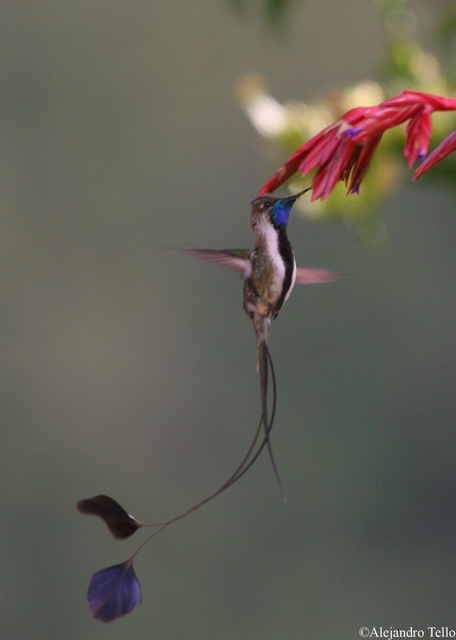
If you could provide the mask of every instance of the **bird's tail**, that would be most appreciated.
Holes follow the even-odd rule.
[[[263,440],[255,451],[264,421],[264,416],[262,413],[252,441],[248,449],[241,462],[232,474],[218,489],[208,496],[185,511],[169,520],[155,523],[141,523],[142,526],[149,526],[158,528],[151,537],[152,538],[162,530],[193,513],[229,488],[248,472],[256,461],[267,444],[269,437],[269,433],[272,428],[275,416],[276,408],[276,380],[271,358],[266,344],[266,353],[270,364],[273,392],[273,398],[270,421],[266,426],[266,434]],[[81,507],[79,511],[84,511]],[[93,510],[89,513],[95,513]],[[281,488],[280,479],[279,484]]]
[[[265,441],[268,449],[269,455],[275,476],[284,501],[286,502],[286,497],[274,457],[270,437],[270,431],[272,427],[273,417],[269,423],[268,416],[268,377],[270,371],[275,383],[275,375],[273,363],[267,340],[263,339],[258,342],[258,365],[260,376],[261,397],[262,419],[265,435]],[[274,382],[273,389],[273,405],[275,408],[276,402],[276,386]]]
[[[241,478],[253,465],[260,455],[264,447],[267,446],[273,467],[284,501],[287,501],[274,459],[270,442],[270,432],[274,422],[276,410],[277,389],[275,372],[267,341],[258,342],[260,378],[263,382],[263,376],[265,380],[264,394],[262,382],[262,414],[252,441],[243,459],[232,475],[215,491],[207,497],[172,519],[164,522],[156,523],[152,526],[159,527],[155,534],[172,524],[184,518],[212,500],[229,488]],[[269,371],[271,375],[272,385],[272,395],[271,414],[268,418],[267,405],[268,377]],[[262,425],[265,432],[264,439],[255,451],[255,447],[258,441]],[[261,373],[265,366],[265,376]]]

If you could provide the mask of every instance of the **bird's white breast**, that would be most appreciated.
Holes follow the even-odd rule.
[[[275,303],[282,293],[282,289],[286,273],[286,266],[280,253],[279,248],[279,239],[276,231],[271,225],[267,224],[262,227],[263,240],[266,246],[266,252],[273,265],[272,273],[272,277],[270,282],[269,293],[270,302]],[[291,284],[284,301],[288,298],[295,284],[296,278],[296,264],[294,260]]]

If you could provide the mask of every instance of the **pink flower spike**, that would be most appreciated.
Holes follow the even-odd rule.
[[[369,167],[373,155],[385,131],[408,121],[404,151],[409,167],[427,155],[432,128],[432,115],[434,111],[456,111],[456,99],[413,91],[405,91],[399,95],[386,100],[374,107],[358,107],[347,112],[341,118],[309,140],[291,156],[289,160],[270,179],[260,190],[258,195],[272,192],[298,171],[305,175],[314,169],[317,170],[312,182],[313,191],[311,200],[326,199],[339,180],[344,179],[348,187],[348,193],[358,192],[361,183]],[[444,141],[420,166],[415,173],[415,180],[456,148],[456,132]]]
[[[329,162],[331,157],[343,142],[347,134],[353,136],[350,132],[354,129],[355,136],[359,124],[363,122],[365,118],[375,111],[378,107],[359,107],[349,111],[339,120],[324,129],[310,139],[289,158],[258,192],[257,196],[273,192],[298,170],[305,175],[314,168]]]
[[[417,179],[456,149],[456,131],[455,131],[447,137],[426,159],[419,167],[415,170],[413,180],[417,180]]]

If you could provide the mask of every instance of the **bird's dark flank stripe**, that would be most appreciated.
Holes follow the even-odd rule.
[[[282,227],[276,227],[278,234],[278,247],[280,255],[281,256],[285,266],[285,275],[283,283],[282,291],[277,302],[276,309],[277,313],[283,305],[291,285],[295,262],[291,244],[288,238],[285,227],[281,226]]]

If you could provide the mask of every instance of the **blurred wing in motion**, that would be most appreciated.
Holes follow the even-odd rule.
[[[337,281],[347,276],[347,274],[334,272],[324,269],[309,268],[300,266],[296,266],[296,280],[295,284],[313,284]]]
[[[250,277],[252,272],[250,260],[251,251],[247,249],[229,250],[231,249],[190,249],[184,248],[179,250],[190,254],[197,258],[238,273],[245,279]]]

